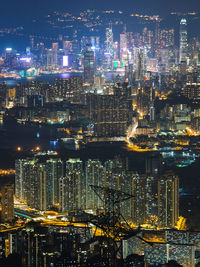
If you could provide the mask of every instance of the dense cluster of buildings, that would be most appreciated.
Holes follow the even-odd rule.
[[[121,191],[132,196],[130,199],[121,204],[121,212],[126,220],[131,221],[136,225],[151,225],[155,227],[168,228],[173,228],[177,226],[179,215],[179,178],[172,173],[165,173],[157,179],[152,175],[148,174],[140,175],[138,173],[128,170],[124,167],[121,159],[108,160],[103,164],[98,160],[89,159],[86,163],[79,159],[70,159],[65,162],[60,159],[54,158],[49,159],[43,162],[36,158],[17,159],[15,164],[16,168],[15,188],[16,197],[19,202],[24,202],[33,209],[44,211],[56,208],[60,213],[64,212],[69,213],[83,210],[96,215],[101,210],[105,210],[105,203],[101,200],[104,197],[103,192],[101,197],[93,190],[91,186],[97,186]],[[156,192],[152,191],[155,186],[157,187]]]
[[[97,264],[101,266],[106,266],[109,262],[105,255],[108,255],[109,251],[105,244],[100,239],[95,242],[88,242],[92,237],[92,227],[62,226],[53,226],[48,228],[35,223],[28,223],[25,228],[1,233],[1,241],[0,256],[7,255],[8,259],[13,255],[21,255],[22,266],[52,265],[57,266],[64,266],[68,265],[75,266],[93,266]],[[172,230],[164,231],[144,231],[139,234],[139,237],[134,237],[128,240],[123,241],[123,250],[124,266],[135,266],[132,264],[145,264],[148,266],[153,266],[156,264],[166,264],[171,261],[176,267],[175,263],[181,266],[194,266],[198,264],[199,244],[199,232],[181,231]],[[13,256],[16,265],[19,257]],[[141,240],[142,239],[146,240],[146,243]],[[150,242],[154,243],[151,246]],[[117,263],[122,265],[122,262]]]
[[[151,158],[146,163],[146,174],[141,174],[128,170],[127,162],[119,158],[108,160],[103,163],[99,160],[90,159],[85,162],[79,159],[69,159],[65,161],[55,157],[42,157],[36,154],[31,158],[17,159],[15,163],[16,174],[15,179],[15,195],[17,206],[15,206],[15,221],[14,217],[14,184],[8,181],[8,177],[4,178],[1,187],[1,222],[0,235],[1,242],[0,253],[0,260],[13,258],[21,262],[23,266],[32,266],[44,264],[52,264],[56,266],[73,265],[93,266],[93,264],[110,264],[109,250],[107,246],[107,241],[102,239],[101,235],[94,240],[94,225],[90,223],[90,216],[97,216],[106,213],[105,206],[106,196],[97,194],[90,185],[102,188],[108,188],[117,192],[124,192],[132,197],[120,204],[120,213],[123,219],[135,229],[142,225],[142,230],[122,241],[124,264],[141,263],[151,265],[159,263],[164,264],[172,260],[186,266],[193,265],[198,262],[199,240],[199,232],[184,231],[185,219],[179,216],[179,178],[172,172],[162,173],[154,168],[159,168]],[[19,209],[27,203],[29,209]]]
[[[174,28],[164,27],[161,24],[159,19],[155,20],[151,26],[144,26],[143,31],[135,33],[127,31],[126,25],[124,23],[122,32],[115,36],[112,24],[100,31],[99,35],[90,33],[86,35],[82,34],[77,35],[77,30],[74,30],[74,34],[70,37],[59,35],[59,39],[51,44],[51,48],[43,40],[34,42],[32,37],[30,47],[27,47],[25,52],[19,53],[11,48],[7,48],[2,54],[0,63],[0,67],[6,74],[10,70],[18,70],[18,75],[23,76],[29,76],[37,74],[39,72],[60,72],[73,70],[80,71],[84,71],[84,83],[93,84],[95,71],[124,71],[127,66],[133,69],[136,80],[138,81],[149,78],[149,72],[167,74],[171,74],[181,68],[194,67],[199,64],[199,43],[198,38],[191,39],[188,34],[187,22],[186,18],[179,19],[180,23],[179,40],[176,40],[176,33]]]
[[[105,41],[102,46],[98,37],[82,37],[80,44],[80,55],[83,59],[79,69],[77,65],[74,69],[82,71],[83,75],[78,74],[74,75],[65,74],[51,81],[33,81],[22,84],[18,83],[12,88],[3,83],[0,84],[0,95],[1,117],[8,118],[13,117],[20,122],[29,121],[43,123],[65,123],[78,118],[89,118],[90,122],[84,130],[90,129],[90,134],[92,141],[124,140],[128,137],[134,137],[140,135],[156,136],[158,131],[176,131],[190,129],[195,132],[199,132],[199,84],[200,78],[199,63],[199,43],[197,39],[189,41],[187,27],[187,21],[184,17],[180,22],[179,42],[178,49],[174,41],[174,30],[161,29],[158,21],[155,26],[154,32],[145,28],[141,34],[136,35],[127,31],[125,25],[118,44],[114,40],[112,27],[106,28]],[[72,71],[67,65],[65,70],[59,67],[58,60],[60,51],[64,52],[63,63],[68,64],[68,52],[73,53],[73,49],[77,49],[73,42],[63,40],[63,48],[59,49],[61,43],[53,43],[52,49],[47,50],[48,65],[59,72]],[[109,79],[106,75],[108,69],[115,75]],[[6,55],[13,55],[13,50],[7,50]],[[27,52],[31,58],[31,50],[28,48]]]
[[[62,36],[48,48],[43,42],[36,43],[31,39],[31,47],[21,54],[7,47],[0,59],[0,74],[4,77],[10,76],[17,78],[33,76],[35,80],[20,82],[11,87],[5,82],[0,82],[0,121],[6,125],[31,126],[36,125],[40,131],[44,125],[52,133],[49,142],[53,144],[55,152],[51,155],[36,153],[41,147],[37,147],[31,154],[21,147],[17,149],[19,153],[15,163],[15,185],[7,179],[0,178],[0,260],[16,253],[20,256],[23,266],[95,266],[111,266],[110,261],[114,254],[111,250],[121,242],[123,253],[123,257],[116,253],[115,258],[124,258],[123,266],[155,266],[155,264],[165,264],[173,260],[184,266],[195,266],[198,262],[200,247],[199,232],[186,231],[185,220],[179,213],[179,178],[174,172],[163,170],[160,166],[163,162],[146,161],[146,172],[142,173],[132,170],[126,160],[119,157],[101,160],[97,158],[81,159],[57,153],[57,143],[75,140],[84,146],[91,142],[98,142],[98,146],[103,142],[126,141],[126,147],[134,151],[154,151],[173,154],[175,150],[182,150],[191,157],[193,150],[200,150],[200,64],[199,60],[200,44],[197,38],[189,39],[187,27],[187,21],[184,17],[180,21],[178,43],[174,28],[161,28],[159,17],[144,17],[154,21],[154,30],[146,27],[139,33],[128,32],[125,24],[117,40],[111,23],[104,30],[104,37],[89,35],[79,37],[76,30],[70,40]],[[108,210],[106,203],[113,204],[113,213],[115,204],[105,190],[120,198],[121,195],[128,196],[127,200],[118,202],[118,219]],[[37,75],[49,75],[49,80],[37,80]],[[84,20],[85,12],[77,20],[83,20],[89,28],[89,22]],[[110,226],[111,220],[114,225],[110,232],[105,232]],[[34,141],[41,139],[38,131]],[[126,229],[127,238],[121,238]],[[113,237],[114,227],[118,233]],[[106,217],[109,226],[104,226]],[[50,148],[45,143],[43,148]]]

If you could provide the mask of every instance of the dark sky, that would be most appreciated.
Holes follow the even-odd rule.
[[[54,9],[63,10],[68,10],[77,11],[82,10],[88,8],[107,9],[107,8],[127,10],[132,10],[133,12],[137,12],[153,14],[159,14],[163,15],[167,14],[172,11],[200,11],[200,0],[1,0],[0,11],[0,21],[10,21],[10,22],[18,20],[18,21],[29,18],[34,15],[38,14],[38,15],[46,13],[50,10],[56,10]]]

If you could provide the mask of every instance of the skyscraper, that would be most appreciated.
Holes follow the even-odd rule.
[[[123,33],[120,34],[120,58],[123,62],[125,58],[126,60],[127,52],[128,44],[126,43],[128,43],[127,39],[126,26],[125,24],[123,30]]]
[[[36,159],[28,158],[26,159],[19,159],[15,161],[16,176],[15,177],[15,195],[18,200],[22,202],[27,202],[27,204],[31,206],[33,205],[37,205],[38,198],[37,191],[38,182],[37,167],[36,168],[37,161]]]
[[[45,164],[41,163],[42,164],[37,164],[38,178],[38,184],[36,184],[38,197],[38,201],[37,205],[39,210],[47,210],[48,204],[49,204],[47,198],[47,181],[48,181],[46,169],[45,166],[46,168]]]
[[[127,65],[128,63],[128,55],[127,40],[127,35],[126,33],[122,33],[121,35],[120,33],[120,59],[122,63],[122,65],[123,67]]]
[[[48,49],[47,52],[47,68],[50,69],[55,69],[58,65],[58,43],[53,43],[52,45],[52,49]]]
[[[106,45],[106,52],[110,54],[112,58],[113,54],[113,49],[114,45],[113,40],[113,35],[112,28],[106,28],[106,43],[105,41]]]
[[[3,223],[12,221],[14,217],[14,184],[5,182],[6,183],[0,184],[0,221]]]
[[[130,94],[131,96],[131,90],[130,86],[126,83],[120,84],[120,83],[115,85],[114,91],[114,95],[99,95],[93,94],[89,95],[89,111],[90,117],[94,124],[94,136],[98,138],[99,141],[104,141],[107,139],[119,138],[123,140],[126,136],[128,127],[132,121],[132,104]]]
[[[22,202],[26,202],[30,207],[39,209],[40,210],[45,210],[50,207],[58,205],[58,192],[59,180],[63,175],[63,162],[59,159],[48,159],[45,161],[39,163],[38,159],[26,158],[28,159],[20,159],[16,160],[15,165],[16,170],[15,185],[15,195],[18,200]]]
[[[98,160],[88,160],[86,163],[85,174],[86,180],[85,185],[86,183],[86,209],[90,209],[95,210],[102,208],[103,204],[99,197],[97,195],[91,187],[91,185],[100,186],[104,186],[103,171],[103,167],[100,161]]]
[[[119,60],[119,44],[116,40],[116,42],[114,42],[113,47],[113,56],[114,60]]]
[[[15,161],[15,168],[16,172],[15,179],[15,195],[17,199],[18,200],[22,202],[25,200],[25,184],[24,169],[24,164],[26,160],[24,159],[19,159]]]
[[[74,100],[78,100],[78,95],[80,98],[80,94],[82,90],[82,86],[83,82],[82,76],[73,76],[69,78],[57,78],[56,77],[54,86],[55,90],[55,93],[56,97],[61,98],[66,98],[66,99],[71,101]]]
[[[145,75],[147,64],[147,49],[144,47],[136,48],[135,46],[134,51],[134,65],[135,79],[138,81],[144,80],[145,79]]]
[[[187,23],[186,19],[181,19],[180,26],[180,39],[179,56],[179,60],[180,64],[182,62],[186,62],[187,52]]]
[[[72,169],[67,172],[65,177],[61,178],[60,177],[59,190],[59,197],[60,211],[63,212],[67,212],[76,211],[80,209],[84,209],[85,208],[84,203],[84,190],[83,173],[78,169]]]
[[[132,201],[132,214],[133,220],[135,224],[144,224],[149,223],[151,222],[152,208],[152,193],[153,177],[148,175],[138,175],[136,172],[133,182],[133,195],[135,196]]]
[[[164,174],[160,180],[158,182],[158,214],[159,226],[162,227],[175,227],[178,220],[179,214],[179,180],[178,176],[175,176],[173,172],[169,172],[165,174]]]
[[[92,51],[90,45],[87,45],[86,51],[84,55],[84,82],[86,82],[92,84],[94,83],[94,68],[95,70],[94,61],[94,51]]]
[[[111,26],[110,28],[106,28],[106,35],[105,46],[104,61],[103,65],[105,69],[110,69],[112,66],[112,62],[114,55],[114,49],[113,34]]]
[[[61,177],[59,181],[59,199],[60,211],[65,212],[76,211],[79,209],[84,209],[85,207],[84,189],[83,162],[79,159],[69,159],[66,163],[66,172],[65,177]]]
[[[127,171],[123,166],[124,165],[123,160],[117,157],[112,160],[109,160],[104,163],[104,186],[109,188],[111,189],[118,190],[125,193],[132,195],[133,191],[133,181],[135,177],[135,173],[131,171]],[[120,204],[120,212],[126,220],[131,220],[132,212],[132,198],[130,198]],[[105,200],[109,201],[108,199]]]
[[[46,161],[46,165],[47,181],[47,199],[48,205],[49,205],[53,206],[58,204],[59,200],[59,180],[62,176],[63,178],[63,171],[64,169],[63,165],[63,161],[60,159],[55,158],[54,160],[53,158]]]

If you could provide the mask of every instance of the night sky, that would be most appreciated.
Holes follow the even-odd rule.
[[[45,14],[49,11],[54,10],[61,10],[78,11],[83,10],[87,8],[108,9],[114,9],[129,10],[129,11],[152,14],[160,14],[163,16],[167,14],[172,11],[200,11],[200,1],[198,0],[138,0],[73,0],[1,0],[0,11],[1,9],[0,18],[0,23],[11,23],[19,21],[25,21],[30,18],[39,15]]]

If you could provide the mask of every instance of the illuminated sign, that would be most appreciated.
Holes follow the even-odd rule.
[[[25,63],[30,63],[31,59],[32,58],[22,57],[24,58],[20,58],[20,61],[27,62]]]
[[[6,50],[5,48],[6,52],[11,52],[12,50],[12,48],[6,48]]]
[[[113,67],[116,68],[118,67],[118,61],[113,61]]]
[[[68,56],[63,56],[63,67],[67,67],[68,65]]]

